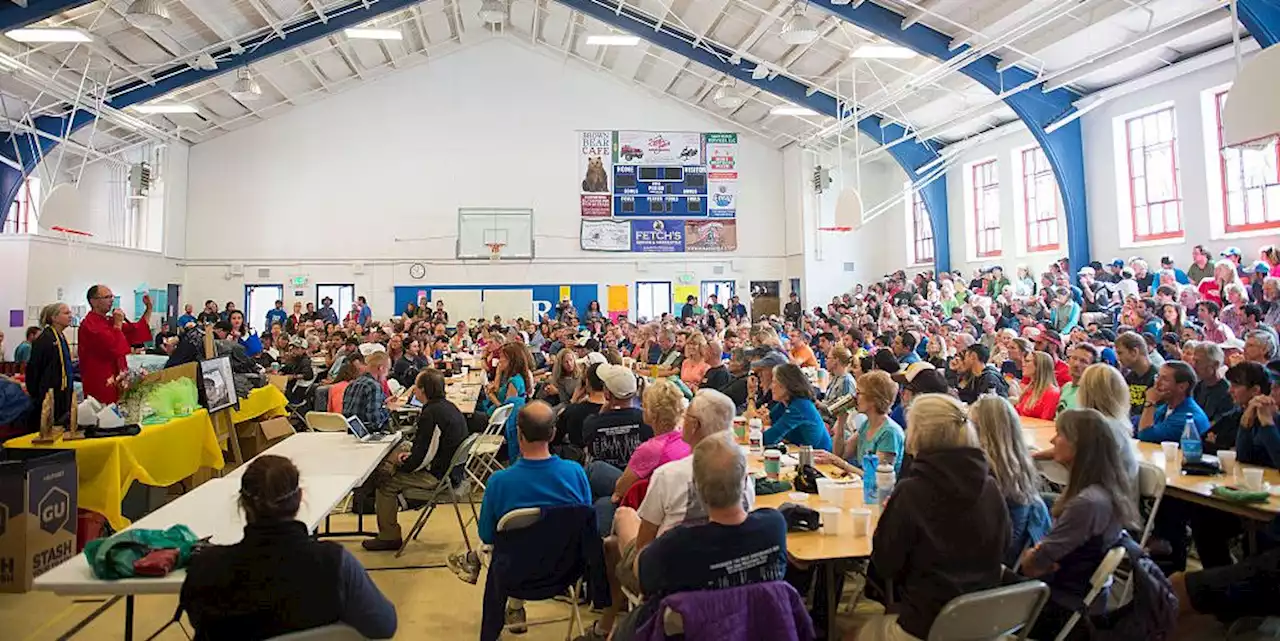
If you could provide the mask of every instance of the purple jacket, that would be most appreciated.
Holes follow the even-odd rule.
[[[800,596],[793,587],[784,581],[774,581],[724,589],[677,593],[663,599],[657,613],[637,630],[635,641],[666,641],[662,612],[669,609],[681,615],[683,621],[684,639],[716,639],[720,641],[812,641],[815,637],[812,622]]]

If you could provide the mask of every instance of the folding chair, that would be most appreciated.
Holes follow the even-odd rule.
[[[1053,641],[1064,641],[1081,618],[1083,612],[1088,612],[1098,595],[1111,584],[1115,571],[1126,555],[1125,547],[1118,546],[1110,549],[1090,579],[1090,590],[1086,595],[1080,609],[1073,614]]]
[[[524,627],[556,623],[569,621],[565,639],[570,639],[584,634],[579,598],[583,588],[583,578],[578,576],[567,588],[571,611],[570,616],[530,621],[518,624]],[[496,529],[500,533],[508,533],[537,526],[542,522],[543,508],[523,508],[509,511],[501,517]],[[492,581],[494,567],[491,563],[489,567],[490,577]],[[519,599],[524,602],[542,600],[552,600],[548,599]],[[556,590],[557,596],[564,592]],[[508,626],[504,625],[502,629],[505,632]],[[481,638],[485,638],[483,628]]]
[[[466,529],[467,525],[458,506],[458,495],[463,486],[454,483],[455,476],[463,476],[462,470],[472,455],[472,451],[478,442],[480,435],[472,433],[461,443],[451,459],[448,472],[432,493],[426,505],[423,506],[417,519],[396,554],[396,558],[402,556],[410,541],[416,540],[423,527],[443,498],[450,496],[467,551],[473,552]],[[471,507],[473,520],[479,520],[475,505],[468,492],[464,492]]]
[[[971,641],[1013,638],[1021,641],[1027,638],[1050,594],[1049,587],[1043,582],[1033,580],[962,595],[949,601],[939,613],[930,629],[927,641]]]
[[[362,635],[352,627],[345,624],[333,624],[273,637],[267,641],[367,641],[367,637]]]
[[[348,429],[346,419],[342,414],[326,412],[310,411],[305,416],[305,421],[307,428],[313,431],[324,432],[346,432]]]
[[[496,471],[503,469],[502,464],[497,461],[497,457],[506,441],[504,431],[505,425],[514,408],[514,404],[505,404],[493,412],[472,453],[472,459],[467,461],[466,468],[466,474],[481,488],[485,488],[485,480]]]
[[[1140,513],[1145,514],[1145,524],[1138,544],[1144,549],[1153,531],[1156,516],[1165,492],[1167,480],[1164,468],[1142,460],[1139,464],[1138,484]],[[1118,607],[1127,601],[1132,584],[1128,564],[1123,562],[1115,573],[1120,588],[1112,592],[1109,601],[1112,608]]]

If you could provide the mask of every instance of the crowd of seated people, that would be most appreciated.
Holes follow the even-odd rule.
[[[1216,262],[1199,246],[1185,272],[1168,256],[1155,271],[1142,258],[1090,264],[1070,273],[1062,260],[1040,275],[991,267],[972,274],[895,273],[807,311],[794,299],[782,314],[749,317],[742,302],[689,301],[679,313],[635,322],[563,301],[552,318],[451,320],[442,302],[410,304],[402,315],[380,323],[362,300],[340,322],[330,300],[316,309],[275,307],[259,332],[230,304],[221,312],[211,301],[192,323],[212,322],[215,333],[237,342],[259,335],[258,363],[296,381],[334,385],[329,407],[383,430],[398,402],[391,386],[407,386],[423,405],[417,437],[394,451],[374,476],[380,536],[364,544],[370,551],[399,548],[398,496],[435,488],[459,442],[504,404],[514,406],[505,430],[507,469],[491,478],[482,503],[481,540],[491,540],[497,520],[514,507],[594,504],[613,603],[589,629],[585,639],[627,638],[653,614],[656,602],[675,592],[797,577],[809,569],[788,559],[779,515],[754,510],[756,488],[730,435],[735,416],[761,420],[764,445],[811,446],[819,463],[859,476],[867,453],[892,466],[899,477],[875,534],[870,574],[893,582],[898,602],[887,615],[858,621],[855,639],[922,639],[948,600],[1019,577],[1044,579],[1052,595],[1034,634],[1051,636],[1083,603],[1089,577],[1123,530],[1142,531],[1133,439],[1154,443],[1180,440],[1189,422],[1209,453],[1233,448],[1240,463],[1280,467],[1277,403],[1280,399],[1280,268],[1272,250],[1254,265],[1228,247]],[[1182,611],[1229,618],[1270,613],[1280,582],[1280,524],[1258,532],[1247,556],[1230,543],[1246,529],[1239,518],[1166,495],[1148,548],[1172,578]],[[473,418],[464,417],[446,397],[439,368],[464,349],[480,357],[487,379]],[[1056,433],[1050,445],[1034,452],[1021,427],[1032,419],[1053,421]],[[463,553],[449,559],[456,573],[475,582],[480,558]],[[746,554],[765,561],[729,581],[717,573]],[[1036,463],[1052,461],[1067,471],[1065,482],[1051,488],[1040,475]],[[507,623],[523,622],[522,605],[508,602]],[[1189,572],[1186,558],[1192,541],[1201,564]],[[645,604],[627,613],[628,594]],[[426,446],[436,434],[440,447],[429,457]]]

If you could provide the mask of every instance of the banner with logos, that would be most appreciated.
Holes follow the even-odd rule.
[[[702,134],[694,132],[619,131],[616,135],[616,141],[614,163],[649,166],[703,166]]]
[[[612,214],[613,139],[615,134],[611,131],[579,131],[578,172],[581,216],[585,218],[609,218]]]
[[[736,221],[730,220],[691,220],[685,222],[685,252],[724,252],[737,251],[737,238]]]
[[[580,243],[583,250],[592,251],[626,252],[631,250],[631,224],[626,221],[600,220],[589,220],[583,219],[581,223]]]
[[[705,137],[705,147],[707,158],[708,202],[708,212],[711,218],[735,218],[737,209],[738,179],[737,161],[738,153],[738,135],[734,133],[708,133]]]
[[[639,253],[681,253],[685,251],[685,221],[677,220],[634,220],[630,222],[632,234],[631,239],[631,251]]]

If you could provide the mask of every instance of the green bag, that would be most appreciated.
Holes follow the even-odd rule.
[[[140,529],[128,530],[108,538],[90,541],[85,545],[84,554],[96,578],[103,580],[114,580],[134,577],[134,563],[154,549],[178,549],[179,557],[175,570],[186,566],[198,541],[196,536],[186,525],[176,525],[164,530],[150,530]]]
[[[1269,498],[1269,493],[1265,491],[1255,491],[1244,489],[1238,489],[1225,486],[1217,486],[1212,489],[1211,493],[1216,497],[1228,501],[1238,503],[1261,503],[1266,502]]]
[[[167,422],[171,419],[190,415],[194,408],[199,407],[198,391],[194,382],[188,378],[182,378],[159,385],[147,395],[147,403],[155,413],[142,422],[146,424],[158,424]]]

